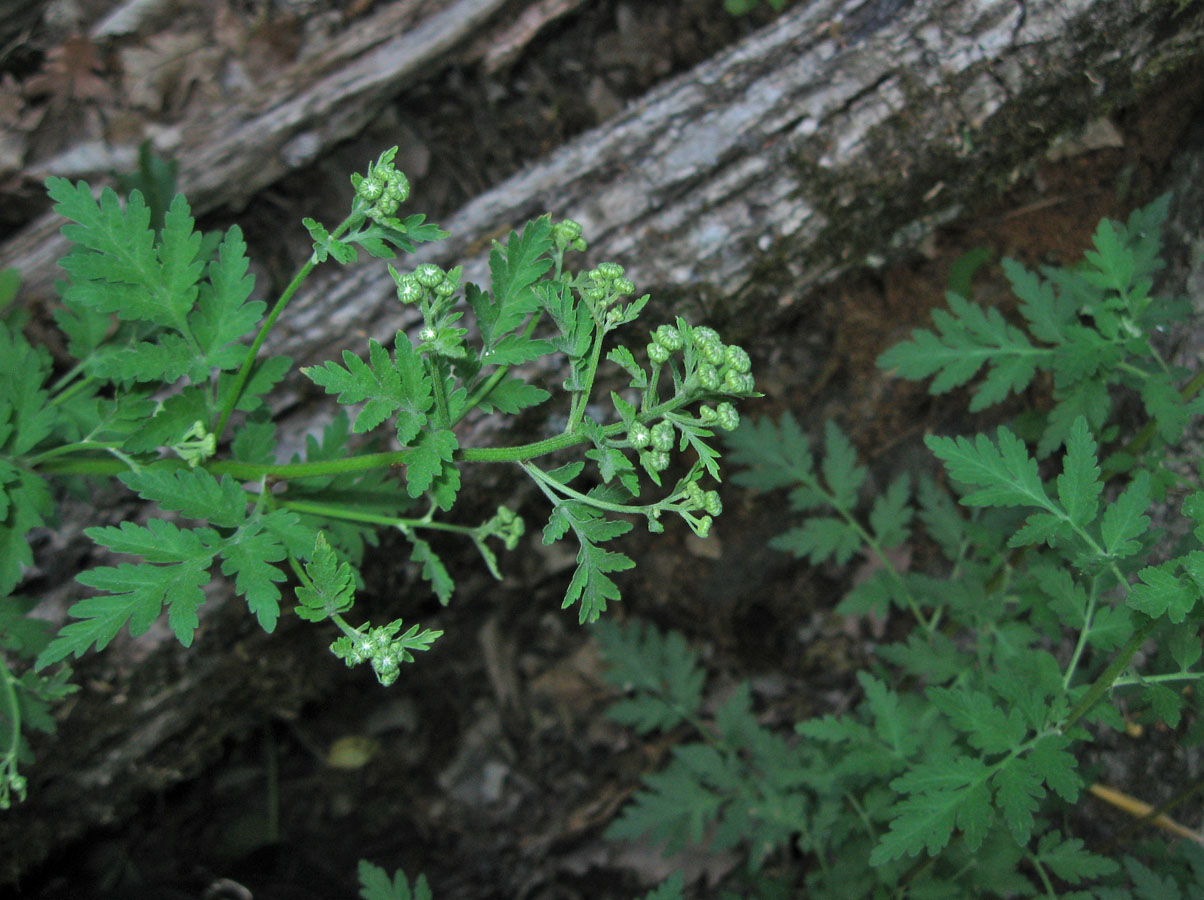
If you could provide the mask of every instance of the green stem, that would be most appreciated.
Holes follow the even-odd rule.
[[[606,333],[602,325],[595,318],[596,335],[591,352],[590,360],[585,381],[579,392],[574,395],[567,432],[574,432],[580,423],[591,395],[593,383],[600,360],[600,356]]]
[[[0,771],[16,765],[20,739],[20,709],[11,673],[2,657],[0,657],[0,685],[3,689],[3,695],[8,711],[7,718],[9,719],[11,732],[8,748],[4,752]]]
[[[398,528],[403,530],[420,529],[436,530],[471,535],[475,529],[469,526],[412,518],[380,515],[331,504],[286,500],[279,504],[280,507],[301,513],[317,515],[322,517]]]
[[[316,255],[312,254],[285,289],[262,324],[238,372],[232,389],[211,431],[219,440],[235,407],[240,399],[260,350],[275,322],[317,263]],[[349,216],[331,233],[330,239],[336,239],[364,218],[364,213],[354,213]]]
[[[1076,725],[1094,706],[1113,685],[1142,645],[1153,633],[1159,624],[1160,619],[1149,619],[1136,630],[1106,669],[1102,672],[1076,705],[1068,714],[1060,729],[1063,733]]]

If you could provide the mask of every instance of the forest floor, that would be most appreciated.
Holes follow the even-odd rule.
[[[662,761],[674,737],[647,745],[603,717],[614,693],[604,685],[597,644],[559,604],[571,561],[539,548],[537,499],[520,493],[529,541],[502,563],[506,580],[495,584],[468,553],[441,547],[464,568],[454,605],[441,610],[388,543],[368,566],[365,612],[395,610],[447,634],[387,691],[365,669],[345,670],[313,635],[309,665],[329,667],[329,688],[301,715],[266,719],[198,778],[149,799],[137,817],[92,835],[26,881],[21,896],[68,900],[96,897],[242,897],[232,885],[223,894],[205,893],[223,877],[263,900],[351,897],[357,859],[427,875],[439,900],[625,898],[641,895],[674,867],[716,881],[739,863],[735,855],[698,852],[666,863],[652,847],[610,844],[600,834],[645,773]],[[1100,217],[1120,217],[1153,198],[1199,98],[1198,88],[1101,125],[1095,140],[1021,174],[1006,195],[989,197],[902,262],[860,270],[808,298],[782,297],[786,324],[748,344],[764,399],[749,412],[775,416],[788,408],[810,424],[835,416],[883,483],[902,466],[923,467],[921,435],[960,424],[964,397],[927,398],[921,387],[894,383],[874,366],[876,356],[941,303],[953,263],[978,247],[1034,265],[1070,263],[1080,258]],[[397,97],[393,112],[326,161],[275,184],[237,215],[267,272],[288,273],[309,250],[304,233],[279,225],[309,215],[336,220],[347,193],[347,174],[396,142],[416,188],[408,208],[439,218],[569,138],[595,126],[660,80],[705,58],[755,24],[725,17],[718,2],[639,3],[598,0],[537,39],[511,68],[497,76],[456,68]],[[632,531],[624,547],[639,563],[621,582],[625,601],[612,613],[682,630],[711,667],[708,695],[721,696],[738,681],[751,678],[761,721],[781,726],[855,702],[855,672],[872,659],[875,645],[903,623],[849,621],[832,611],[851,573],[808,565],[766,548],[767,540],[790,523],[783,499],[753,496],[727,483],[714,537],[704,542],[678,527],[649,540]],[[1003,300],[997,276],[982,276],[977,300]],[[219,210],[206,227],[222,225],[235,213]],[[769,865],[798,865],[786,856]]]

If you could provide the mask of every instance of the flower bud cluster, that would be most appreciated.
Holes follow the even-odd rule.
[[[751,361],[747,352],[737,345],[724,345],[715,331],[705,326],[691,329],[691,339],[694,346],[697,361],[696,374],[699,385],[708,391],[736,394],[751,393],[756,386],[751,371]]]
[[[739,415],[734,405],[726,401],[713,408],[704,404],[699,408],[699,417],[704,424],[716,426],[726,431],[734,431],[739,425]]]
[[[755,384],[751,371],[751,360],[747,352],[737,345],[724,345],[715,331],[707,327],[689,328],[689,338],[695,355],[695,376],[697,385],[707,392],[738,394],[752,393]],[[652,334],[653,340],[646,347],[647,356],[654,365],[663,365],[673,354],[684,349],[685,339],[681,331],[670,325],[661,325]]]
[[[357,196],[372,205],[368,211],[368,216],[377,222],[394,217],[400,205],[410,196],[410,183],[403,173],[395,169],[390,161],[374,166],[370,164],[367,176],[360,179],[355,186]]]
[[[390,266],[390,271],[396,284],[398,300],[403,304],[421,303],[433,297],[438,301],[447,301],[459,288],[458,277],[454,277],[434,263],[425,263],[420,265],[411,273],[400,274]]]
[[[590,284],[582,290],[582,296],[596,311],[607,310],[604,321],[606,327],[612,327],[626,320],[624,313],[616,309],[607,309],[621,297],[629,296],[635,292],[635,284],[623,276],[625,271],[620,264],[613,262],[600,262],[598,266],[584,274]]]
[[[583,251],[587,249],[587,242],[582,236],[582,226],[574,220],[566,219],[552,226],[552,238],[559,246],[578,251]]]
[[[712,517],[716,517],[722,513],[723,507],[721,499],[717,491],[703,491],[697,481],[691,481],[688,485],[686,491],[687,498],[690,508],[702,510]]]
[[[405,646],[403,641],[394,639],[399,623],[391,623],[390,625],[373,627],[368,632],[349,641],[342,639],[332,646],[332,650],[344,659],[349,668],[369,660],[380,683],[387,687],[396,681],[400,671],[400,664],[414,660],[412,654]],[[338,646],[346,641],[343,647]]]

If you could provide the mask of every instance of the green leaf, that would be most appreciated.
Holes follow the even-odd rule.
[[[220,482],[204,469],[171,469],[156,467],[146,467],[136,472],[123,473],[117,477],[143,499],[157,503],[162,509],[176,511],[188,518],[207,520],[218,527],[235,527],[245,520],[248,497],[240,485],[228,476],[223,476]]]
[[[765,491],[798,483],[809,484],[815,481],[814,462],[808,438],[792,415],[786,411],[777,425],[768,418],[756,420],[745,418],[734,432],[727,434],[725,439],[730,449],[729,459],[733,464],[747,467],[734,475],[734,481],[743,486]]]
[[[910,477],[908,473],[903,473],[894,479],[886,491],[875,499],[869,517],[872,532],[881,547],[888,549],[897,547],[905,543],[910,537],[910,525],[912,514],[910,503]]]
[[[60,263],[72,278],[62,297],[69,304],[79,304],[99,312],[116,313],[122,320],[140,320],[176,329],[182,333],[187,332],[186,318],[195,301],[203,264],[198,258],[202,236],[195,231],[189,208],[182,195],[175,196],[166,215],[161,235],[157,237],[150,225],[150,212],[139,192],[133,192],[124,211],[115,192],[106,187],[97,203],[85,182],[72,187],[65,179],[51,178],[46,182],[57,212],[79,224],[63,227],[64,237],[93,252],[68,254]]]
[[[286,573],[273,563],[285,560],[287,552],[277,536],[265,530],[259,521],[250,521],[239,528],[222,545],[221,554],[223,561],[220,569],[224,575],[235,577],[236,591],[245,597],[249,608],[265,632],[273,632],[280,613],[279,601],[282,593],[275,585],[288,579]]]
[[[411,534],[408,538],[412,546],[411,561],[422,564],[421,572],[423,579],[429,583],[443,606],[447,606],[454,592],[455,585],[454,581],[440,558],[433,550],[428,542],[415,537]]]
[[[417,498],[430,489],[433,482],[443,471],[445,466],[452,467],[453,454],[458,447],[458,438],[453,431],[445,429],[437,431],[426,431],[421,434],[407,457],[406,468],[407,491],[410,497]]]
[[[131,636],[136,637],[146,632],[158,617],[165,603],[169,608],[169,623],[181,644],[190,646],[198,622],[196,611],[204,601],[203,588],[210,580],[206,565],[200,559],[171,565],[124,564],[114,567],[100,567],[83,573],[76,578],[80,583],[111,593],[86,599],[72,605],[68,611],[77,621],[66,625],[39,657],[36,666],[40,669],[73,655],[78,658],[93,645],[99,650],[103,649],[127,623]]]
[[[507,376],[498,382],[482,399],[479,404],[482,409],[487,412],[497,411],[511,415],[540,404],[551,398],[551,394],[545,390],[530,385],[518,378]]]
[[[1025,845],[1031,836],[1034,825],[1033,813],[1038,809],[1038,801],[1045,796],[1042,779],[1024,757],[1009,760],[993,775],[992,782],[995,788],[995,800],[1012,835],[1018,844]]]
[[[956,757],[951,759],[931,758],[891,782],[892,790],[910,795],[892,806],[889,831],[881,837],[870,856],[869,865],[876,867],[904,856],[913,856],[924,850],[934,856],[947,845],[955,827],[963,829],[970,850],[981,844],[991,820],[990,793],[985,783],[988,771],[979,759],[968,757]]]
[[[1033,347],[1023,332],[1006,322],[995,308],[986,310],[951,291],[946,296],[950,311],[938,309],[931,314],[938,331],[912,330],[912,338],[889,349],[878,358],[877,365],[884,370],[895,369],[901,377],[917,380],[937,375],[929,389],[930,393],[941,394],[966,383],[985,365],[989,366],[987,378],[976,390],[969,407],[972,413],[1005,399],[1010,392],[1020,392],[1030,383],[1039,364],[1047,363],[1051,351]]]
[[[248,274],[249,261],[245,255],[246,246],[239,228],[232,225],[218,249],[218,258],[208,266],[208,282],[201,284],[196,309],[189,318],[191,329],[204,354],[204,366],[222,369],[236,369],[241,365],[246,349],[236,343],[253,330],[267,308],[262,301],[246,302],[254,287],[254,277]]]
[[[1101,535],[1105,551],[1108,555],[1118,558],[1129,557],[1141,549],[1140,538],[1149,532],[1150,518],[1144,514],[1150,503],[1149,472],[1143,471],[1137,473],[1128,488],[1107,506],[1101,520]]]
[[[846,521],[832,517],[813,517],[806,520],[802,526],[793,527],[771,539],[769,543],[773,548],[791,553],[799,558],[806,557],[813,565],[817,565],[832,557],[838,565],[844,566],[862,547],[862,538],[855,528]]]
[[[636,621],[620,626],[607,618],[594,623],[592,630],[598,641],[607,664],[604,676],[607,683],[632,695],[611,706],[607,712],[608,717],[634,728],[643,735],[657,730],[668,731],[695,714],[701,705],[706,674],[697,656],[679,632],[673,631],[664,634],[652,625]]]
[[[502,337],[516,328],[539,307],[539,299],[530,288],[552,267],[552,260],[546,256],[552,245],[550,236],[551,228],[550,217],[544,216],[527,223],[521,233],[511,232],[505,247],[495,241],[490,256],[493,298],[481,293],[469,294],[468,298],[476,314],[486,348],[494,348]]]
[[[1190,584],[1173,573],[1181,560],[1172,560],[1157,567],[1148,566],[1137,573],[1141,583],[1132,585],[1126,600],[1128,606],[1154,619],[1164,615],[1174,624],[1182,624],[1200,597],[1201,588]]]
[[[1037,847],[1036,859],[1051,870],[1059,878],[1071,884],[1077,885],[1086,880],[1103,876],[1119,871],[1119,865],[1113,860],[1086,850],[1082,841],[1076,838],[1063,838],[1059,831],[1055,830],[1041,836]]]
[[[369,364],[348,350],[343,352],[344,367],[330,360],[322,366],[302,367],[301,372],[332,395],[338,393],[337,401],[342,405],[369,401],[356,417],[353,429],[355,433],[363,433],[377,427],[396,411],[398,438],[403,445],[412,441],[426,421],[426,414],[434,404],[431,384],[420,359],[406,335],[399,331],[395,340],[395,357],[391,360],[387,351],[375,340],[369,340]]]
[[[1038,472],[1036,461],[1029,457],[1023,442],[1003,425],[997,431],[998,445],[985,435],[978,434],[973,443],[965,437],[949,438],[929,435],[924,441],[931,451],[945,463],[949,474],[958,481],[983,488],[964,497],[961,502],[969,506],[1037,506],[1056,514],[1058,510],[1046,494]]]
[[[337,614],[341,614],[350,610],[354,602],[355,574],[347,562],[340,562],[323,533],[319,532],[315,539],[310,559],[303,567],[310,583],[302,583],[296,590],[297,614],[308,621],[318,622]]]
[[[988,754],[1008,752],[1020,744],[1027,733],[1027,727],[1018,710],[1014,709],[1007,713],[1000,709],[986,693],[965,688],[951,689],[932,687],[925,694],[934,706],[944,712],[954,728],[966,734],[970,745]]]
[[[415,882],[412,890],[403,870],[397,869],[391,880],[384,869],[361,859],[358,866],[358,875],[360,886],[359,897],[363,900],[432,900],[432,894],[424,874],[420,875]]]
[[[1098,509],[1098,500],[1103,487],[1099,480],[1100,470],[1097,464],[1096,445],[1085,418],[1079,416],[1072,426],[1067,445],[1067,451],[1063,465],[1063,472],[1057,479],[1059,501],[1072,523],[1084,529],[1094,520]]]

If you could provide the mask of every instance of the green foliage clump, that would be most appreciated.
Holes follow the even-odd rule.
[[[548,545],[572,534],[580,550],[562,605],[577,607],[580,622],[594,621],[621,593],[612,575],[635,564],[612,544],[641,518],[654,533],[673,515],[703,536],[722,507],[703,479],[720,479],[714,431],[738,426],[734,401],[756,395],[747,353],[680,319],[656,328],[644,362],[610,335],[637,318],[648,303],[616,262],[571,272],[565,255],[587,248],[578,223],[537,218],[492,247],[489,288],[461,282],[461,271],[424,263],[407,272],[389,266],[399,299],[422,318],[415,334],[399,331],[388,344],[369,338],[366,350],[298,370],[343,406],[292,460],[283,458],[268,397],[293,369],[292,359],[260,353],[269,332],[314,267],[331,259],[346,265],[360,257],[393,258],[446,234],[419,214],[399,217],[410,183],[394,166],[395,147],[350,179],[355,193],[348,216],[333,229],[306,218],[314,252],[271,307],[256,297],[242,233],[235,225],[219,236],[199,233],[184,196],[167,199],[175,172],[144,153],[141,172],[124,203],[115,191],[51,177],[46,186],[74,249],[64,258],[57,319],[71,363],[59,365],[25,337],[18,313],[0,317],[0,805],[26,794],[18,765],[31,759],[22,730],[52,730],[49,706],[72,689],[64,661],[107,646],[122,629],[141,636],[162,616],[183,646],[193,644],[213,579],[220,574],[268,633],[291,606],[306,621],[333,623],[340,633],[330,649],[350,666],[368,663],[385,686],[442,634],[396,618],[382,625],[350,624],[363,555],[382,529],[397,530],[411,544],[411,560],[444,606],[453,596],[456,578],[427,539],[436,530],[470,540],[494,578],[502,579],[497,549],[516,550],[526,530],[522,517],[504,505],[479,524],[451,521],[467,463],[508,463],[531,478],[552,509],[541,539]],[[57,495],[100,478],[112,479],[159,510],[154,517],[84,530],[98,546],[131,560],[89,569],[77,581],[98,592],[70,606],[71,622],[56,633],[28,615],[37,601],[14,594],[33,558],[28,539],[33,528],[54,527]],[[463,446],[457,425],[482,412],[516,415],[554,398],[518,367],[558,354],[568,418],[561,432],[537,442],[512,446]],[[611,393],[612,417],[592,404],[596,374],[604,359],[613,362],[627,386]],[[16,289],[6,274],[0,290],[9,300]]]
[[[1204,378],[1166,363],[1155,346],[1161,330],[1186,316],[1189,305],[1151,295],[1168,197],[1134,213],[1126,225],[1103,221],[1082,266],[1033,273],[1011,260],[1002,265],[1020,301],[1023,328],[953,292],[933,324],[882,355],[878,365],[910,379],[932,378],[932,394],[968,384],[974,412],[1043,381],[1051,403],[988,435],[925,437],[944,473],[901,473],[875,497],[865,497],[869,474],[845,433],[829,421],[819,449],[793,416],[747,423],[728,438],[738,483],[762,492],[786,488],[802,522],[774,540],[774,546],[816,564],[868,563],[835,612],[850,616],[907,615],[913,626],[897,641],[875,647],[875,665],[857,676],[861,699],[851,711],[802,721],[789,736],[758,724],[746,683],[706,715],[703,670],[680,636],[600,622],[597,630],[616,685],[628,692],[611,715],[643,733],[689,726],[697,739],[675,746],[669,766],[653,775],[608,831],[615,838],[651,837],[670,852],[690,844],[745,848],[753,874],[789,846],[806,860],[802,873],[777,865],[778,887],[816,897],[1058,897],[1064,900],[1184,898],[1204,895],[1204,853],[1197,844],[1127,846],[1118,857],[1071,834],[1073,811],[1094,775],[1083,754],[1098,729],[1124,729],[1126,716],[1199,738],[1204,575],[1204,470],[1180,475],[1170,457],[1203,404],[1196,394]],[[1123,393],[1135,395],[1146,419],[1133,430],[1114,415]],[[1178,508],[1184,519],[1161,530],[1150,527],[1155,502]]]

